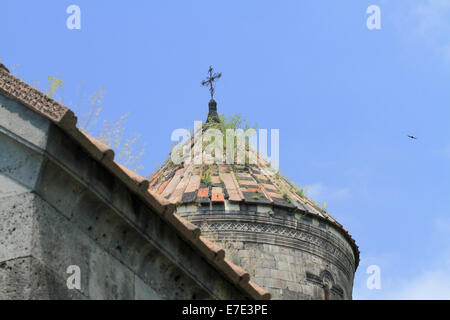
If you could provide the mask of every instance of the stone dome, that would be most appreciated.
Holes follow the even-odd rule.
[[[291,183],[279,173],[273,171],[269,163],[255,152],[256,163],[234,164],[174,164],[170,158],[149,178],[151,190],[177,205],[177,214],[198,225],[211,240],[224,247],[228,258],[248,271],[256,283],[270,292],[275,299],[351,299],[354,274],[359,262],[359,252],[358,247],[348,231],[325,210],[309,199]],[[246,149],[246,159],[254,151]]]

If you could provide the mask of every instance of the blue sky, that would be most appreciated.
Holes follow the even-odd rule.
[[[65,102],[70,106],[77,98],[76,88],[83,80],[88,94],[102,86],[106,89],[105,104],[100,119],[113,120],[128,112],[127,134],[139,133],[146,144],[142,174],[150,174],[169,154],[170,136],[174,129],[193,127],[193,120],[207,118],[208,91],[200,86],[210,63],[224,75],[218,84],[216,97],[219,112],[231,115],[239,112],[261,128],[280,129],[280,172],[298,184],[310,186],[310,196],[320,203],[327,202],[327,208],[353,235],[361,249],[361,263],[355,278],[354,299],[450,298],[450,100],[450,2],[441,0],[355,1],[315,0],[305,1],[80,1],[45,1],[3,0],[0,27],[3,31],[0,58],[13,72],[30,84],[35,78],[46,88],[47,74],[63,78]],[[81,30],[66,29],[67,8],[71,3],[81,7]],[[381,8],[381,30],[368,30],[366,8],[373,3]],[[368,290],[366,268],[373,263],[381,268],[381,290]],[[407,134],[418,136],[415,141],[408,139]]]

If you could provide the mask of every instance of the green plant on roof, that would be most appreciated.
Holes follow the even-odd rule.
[[[308,199],[307,196],[307,192],[309,187],[308,186],[302,187],[300,185],[297,187],[298,188],[294,187],[295,193],[299,196],[304,199]]]
[[[308,199],[310,203],[316,210],[321,212],[323,211],[321,206],[314,201],[315,200]]]
[[[251,129],[257,130],[257,124],[251,127],[241,113],[236,113],[235,115],[227,116],[220,114],[219,117],[220,122],[211,121],[203,124],[203,129],[217,129],[221,131],[224,136],[227,129],[238,130],[236,129],[241,129],[245,131]]]
[[[243,117],[241,113],[237,113],[234,115],[230,116],[226,116],[223,114],[219,115],[220,123],[221,121],[222,128],[227,129],[232,129],[234,130],[239,129],[243,129],[244,131],[250,129],[257,129],[257,124],[253,125],[255,126],[250,126],[245,117]]]
[[[65,92],[61,92],[61,88],[65,87],[63,79],[58,76],[47,75],[48,88],[42,90],[49,97],[65,105],[74,111],[78,116],[77,128],[86,133],[94,137],[101,142],[107,145],[115,151],[115,160],[135,172],[139,171],[144,168],[141,162],[141,158],[145,152],[144,145],[140,143],[140,135],[136,134],[132,136],[125,134],[125,124],[128,113],[121,116],[119,120],[115,121],[109,121],[105,120],[102,125],[98,125],[100,113],[103,109],[105,89],[101,87],[91,95],[85,94],[85,86],[83,80],[78,87],[75,99],[68,98]],[[31,85],[40,91],[41,87],[38,80],[34,79]],[[17,63],[10,68],[11,72],[19,65]],[[69,102],[75,100],[76,103]]]
[[[253,126],[249,125],[244,117],[239,113],[234,114],[236,115],[226,116],[223,114],[219,115],[220,122],[211,121],[203,124],[203,130],[211,129],[215,129],[219,130],[222,134],[223,138],[223,146],[226,153],[226,133],[227,129],[237,130],[240,129],[249,134],[256,132],[257,124]],[[245,139],[245,150],[249,151],[249,140],[247,144],[248,136]],[[233,146],[236,150],[237,144],[237,138],[238,137],[234,136]],[[206,143],[208,144],[203,143],[203,151],[210,142],[210,141]],[[235,157],[237,156],[237,152],[234,152]]]
[[[56,90],[61,87],[63,86],[62,80],[51,76],[49,74],[47,78],[49,83],[49,87],[47,90],[46,94],[51,98],[54,96]]]
[[[280,189],[280,190],[282,193],[283,199],[285,200],[289,203],[291,203],[291,199],[289,198],[288,194],[285,189]]]
[[[254,199],[259,199],[264,197],[264,195],[262,194],[258,194],[260,195],[255,195],[251,197]]]
[[[202,182],[206,184],[207,186],[211,185],[211,176],[208,174],[204,175],[201,178]]]
[[[295,190],[296,194],[302,198],[305,198],[305,196],[302,188],[298,189],[296,188]]]
[[[166,162],[168,167],[170,167],[174,165],[174,164],[171,158],[168,158]]]
[[[206,165],[203,169],[203,171],[201,174],[200,179],[201,177],[201,182],[209,186],[213,183],[211,181],[212,171],[212,167],[210,164],[207,168]]]

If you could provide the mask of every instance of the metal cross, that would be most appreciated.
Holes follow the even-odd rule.
[[[206,80],[202,81],[202,86],[207,86],[211,87],[209,88],[211,96],[211,99],[213,99],[214,94],[215,90],[214,85],[214,81],[215,81],[220,78],[222,74],[220,73],[214,73],[213,75],[213,69],[211,65],[208,72],[209,74]]]

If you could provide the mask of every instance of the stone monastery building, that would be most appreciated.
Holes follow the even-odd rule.
[[[359,262],[359,249],[348,231],[329,214],[299,192],[283,177],[270,171],[270,164],[257,155],[257,164],[175,164],[169,159],[148,179],[138,175],[114,161],[114,151],[77,128],[77,118],[69,109],[12,75],[4,65],[0,65],[0,299],[292,299],[351,299],[354,275]],[[216,102],[211,98],[208,118],[204,127],[220,124]],[[72,279],[79,274],[79,283]]]

